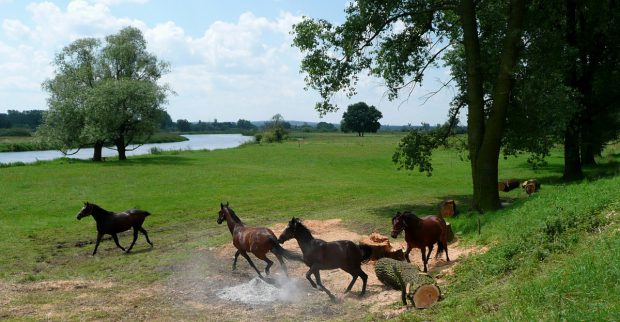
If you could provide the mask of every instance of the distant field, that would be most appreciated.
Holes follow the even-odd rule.
[[[397,210],[412,210],[420,214],[435,213],[437,204],[447,197],[456,199],[461,215],[450,221],[463,244],[486,245],[492,249],[485,254],[472,256],[458,267],[446,291],[446,299],[430,310],[406,312],[406,317],[415,320],[572,320],[588,310],[588,301],[596,304],[593,319],[620,319],[620,285],[618,217],[608,213],[620,211],[620,180],[616,161],[618,151],[612,149],[602,160],[605,166],[587,172],[592,181],[569,185],[560,183],[562,164],[560,151],[554,151],[547,166],[532,171],[524,157],[500,159],[500,178],[537,179],[542,182],[543,190],[529,198],[519,189],[501,195],[513,206],[481,217],[466,211],[472,188],[469,166],[463,155],[451,150],[438,150],[433,159],[434,173],[429,177],[422,173],[398,171],[390,159],[402,134],[368,135],[364,137],[341,134],[302,134],[282,144],[251,144],[229,150],[168,152],[131,158],[126,162],[53,161],[24,166],[0,168],[0,227],[0,283],[25,285],[48,281],[75,279],[114,282],[125,285],[122,292],[168,282],[172,267],[189,258],[193,251],[229,243],[230,235],[226,228],[215,223],[220,202],[229,202],[242,219],[251,225],[267,225],[288,220],[293,216],[309,219],[342,218],[352,230],[362,233],[377,231],[387,234],[391,228],[390,219]],[[146,209],[152,213],[144,225],[156,246],[150,251],[140,235],[133,256],[123,256],[110,241],[104,241],[97,256],[91,257],[95,232],[94,222],[90,217],[77,222],[76,215],[84,201],[94,202],[107,209],[118,211],[133,207]],[[109,319],[127,317],[126,312],[80,312],[73,291],[61,292],[53,297],[23,293],[3,301],[0,286],[0,318],[19,318],[28,309],[49,300],[54,305],[79,312],[64,318]],[[148,307],[154,300],[145,295],[137,302]],[[477,218],[481,218],[481,236],[477,235]],[[122,235],[121,244],[130,242],[129,235]],[[107,290],[101,296],[108,296],[119,290]],[[137,317],[167,319],[149,315]]]

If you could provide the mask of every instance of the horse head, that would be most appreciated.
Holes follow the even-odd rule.
[[[225,205],[222,203],[220,204],[221,208],[219,212],[218,213],[219,217],[218,215],[217,223],[220,224],[225,220],[225,216],[229,211],[229,205],[228,201],[226,205]]]
[[[393,238],[397,238],[398,236],[407,226],[405,219],[405,213],[403,213],[397,212],[397,213],[392,219],[392,228],[391,237]]]
[[[297,218],[293,217],[279,237],[278,240],[279,243],[283,243],[288,240],[289,240],[296,237],[295,236],[298,225],[301,225],[301,221]]]
[[[88,202],[84,202],[84,206],[77,215],[77,219],[79,220],[84,217],[91,215],[92,215],[93,209],[93,204],[91,204]]]

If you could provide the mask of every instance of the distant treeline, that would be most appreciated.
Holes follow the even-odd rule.
[[[179,119],[173,124],[179,132],[209,132],[232,133],[252,133],[263,130],[270,122],[262,121],[253,122],[245,119],[240,119],[236,122],[218,122],[217,119],[212,122],[204,122],[200,120],[197,122],[191,122],[186,119]],[[298,122],[293,122],[283,121],[281,124],[284,129],[288,131],[317,132],[336,132],[339,128],[333,124],[325,122],[314,123]]]
[[[0,113],[0,129],[16,128],[35,129],[41,124],[43,116],[44,110],[29,110],[21,112],[16,110],[8,110],[8,113]]]

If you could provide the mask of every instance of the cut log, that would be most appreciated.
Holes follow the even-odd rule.
[[[504,192],[508,192],[515,189],[519,187],[520,183],[518,180],[514,179],[510,179],[506,180],[503,180],[499,182],[498,183],[498,190]]]
[[[445,199],[447,200],[442,201],[439,206],[440,208],[440,215],[445,218],[446,217],[451,217],[457,214],[456,205],[456,204],[454,200],[450,199]]]
[[[388,237],[382,235],[377,233],[373,233],[359,242],[372,248],[372,253],[370,259],[375,260],[386,257],[401,260],[405,259],[403,250],[399,248],[393,248],[389,241]]]
[[[440,299],[441,293],[433,278],[426,274],[420,273],[419,269],[409,263],[402,262],[387,258],[382,258],[375,263],[375,274],[382,283],[395,289],[400,290],[403,304],[407,304],[407,300],[417,308],[428,308]]]

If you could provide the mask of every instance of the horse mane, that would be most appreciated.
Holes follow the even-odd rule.
[[[296,230],[300,231],[299,230],[301,227],[301,230],[302,234],[306,234],[312,238],[314,238],[310,229],[303,224],[300,220],[296,220],[297,226]]]
[[[229,213],[235,222],[238,223],[243,224],[242,220],[237,216],[233,209],[227,206],[226,207]]]
[[[402,214],[394,216],[392,220],[393,221],[396,217],[401,216],[404,218],[405,223],[409,224],[412,221],[410,220],[415,220],[415,221],[419,220],[419,217],[414,213],[410,211],[404,211]]]
[[[97,205],[93,203],[90,203],[90,204],[93,208],[93,209],[92,213],[96,213],[94,212],[100,213],[109,214],[111,215],[115,213],[111,211],[108,211]]]

